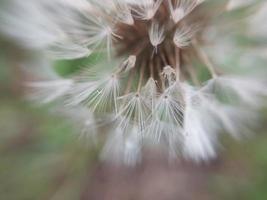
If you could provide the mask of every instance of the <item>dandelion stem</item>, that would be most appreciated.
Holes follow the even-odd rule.
[[[176,81],[179,81],[180,79],[180,61],[181,63],[180,58],[180,49],[177,48],[177,47],[173,47],[175,48],[175,62],[176,76]]]
[[[154,60],[150,59],[149,64],[150,77],[154,79],[154,74],[153,61]]]
[[[160,55],[160,56],[165,66],[168,65],[166,58],[163,52],[161,50]]]
[[[168,57],[169,63],[172,65],[170,66],[175,66],[175,61],[172,50],[172,45],[169,44],[171,43],[166,43],[165,47],[166,55],[170,55]]]
[[[125,95],[129,93],[131,89],[133,81],[133,80],[135,73],[136,68],[133,68],[130,72],[130,74],[128,78],[127,85],[124,92]]]
[[[138,89],[137,92],[139,93],[141,89],[143,80],[144,79],[144,75],[146,63],[145,60],[144,60],[141,66],[140,73],[140,77],[138,85]]]
[[[160,83],[162,87],[162,90],[165,90],[165,87],[163,79],[161,72],[161,67],[159,58],[157,56],[156,63],[156,73],[157,71],[156,75],[157,74],[160,81],[159,85]]]

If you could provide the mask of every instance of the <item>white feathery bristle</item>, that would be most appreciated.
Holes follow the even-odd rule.
[[[25,1],[15,0],[3,2],[0,9],[0,33],[11,39],[16,41],[20,45],[27,48],[36,49],[43,49],[57,41],[65,35],[55,22],[50,19],[47,15],[47,10],[42,5],[40,1],[32,0]],[[44,5],[53,3],[51,2],[53,1],[47,0],[47,2],[42,2]],[[54,0],[57,2],[59,0]]]
[[[81,10],[91,10],[92,8],[92,6],[89,1],[85,0],[74,0],[76,1],[70,0],[58,0],[63,2],[61,3],[66,6],[69,6],[80,9]]]
[[[178,98],[168,91],[166,91],[160,96],[156,104],[155,109],[155,113],[156,111],[160,119],[167,122],[172,123],[178,126],[182,124],[182,118],[183,118],[182,114],[184,110],[184,108],[183,103],[182,103],[180,98]]]
[[[147,102],[147,105],[149,105],[151,111],[153,112],[156,100],[158,96],[157,87],[155,80],[153,78],[149,78],[149,79],[146,84],[142,89],[141,92],[142,96],[144,96]]]
[[[153,139],[151,140],[157,143],[161,141],[168,140],[169,140],[169,136],[181,135],[179,137],[177,136],[176,138],[181,138],[182,134],[182,117],[183,119],[182,113],[184,112],[184,108],[182,104],[181,99],[174,95],[168,90],[167,90],[159,97],[155,103],[154,109],[153,112],[150,117],[151,119],[149,120],[150,124],[147,128],[148,137]]]
[[[82,10],[77,10],[69,12],[63,12],[60,20],[57,19],[58,23],[62,26],[62,28],[72,40],[81,45],[89,48],[93,50],[100,47],[105,48],[108,54],[110,54],[113,40],[120,37],[114,33],[113,29],[113,25],[108,22],[104,19],[95,15],[94,13]]]
[[[131,9],[127,4],[127,2],[119,0],[112,0],[111,2],[113,3],[114,7],[114,8],[116,11],[117,16],[117,20],[118,20],[124,23],[129,25],[133,25],[134,24],[134,20],[132,15],[131,13]]]
[[[101,157],[105,160],[109,160],[112,162],[121,162],[130,166],[134,166],[140,161],[141,155],[141,146],[140,137],[135,133],[137,132],[136,127],[132,127],[127,133],[123,131],[124,130],[119,127],[117,127],[110,135],[103,149]]]
[[[49,56],[50,57],[54,59],[76,59],[80,58],[87,57],[92,54],[92,50],[88,49],[88,48],[71,42],[66,41],[59,43],[55,43],[49,47],[49,49],[47,52]]]
[[[90,82],[78,83],[74,84],[74,85],[71,91],[71,98],[65,103],[71,105],[76,105],[82,103],[86,105],[90,108],[92,112],[106,112],[110,110],[114,109],[114,112],[117,112],[117,98],[119,94],[119,80],[117,76],[118,75],[111,75],[102,80]]]
[[[163,0],[144,0],[140,1],[135,4],[137,7],[138,8],[133,8],[133,11],[136,13],[136,17],[143,20],[149,20],[153,18],[157,11]]]
[[[181,26],[183,27],[178,27],[175,32],[173,40],[174,44],[179,48],[184,48],[190,45],[191,41],[192,38],[197,30],[197,27],[195,26],[185,27],[187,26]]]
[[[73,81],[68,79],[60,79],[56,80],[42,81],[34,82],[30,82],[25,84],[30,88],[33,89],[32,99],[37,99],[42,103],[44,104],[52,102],[66,94],[72,86],[73,85]]]
[[[141,141],[139,140],[143,139],[136,134],[136,133],[138,129],[137,127],[133,127],[133,128],[130,135],[128,137],[125,142],[124,154],[123,159],[124,157],[124,162],[129,165],[133,166],[140,161],[141,155]]]
[[[177,23],[190,13],[198,4],[199,3],[198,0],[175,0],[174,4],[173,5],[172,0],[168,0],[169,5],[171,13],[171,16],[174,22]]]
[[[227,10],[231,10],[240,8],[240,7],[248,5],[252,3],[254,1],[252,0],[245,0],[247,1],[241,0],[229,0],[228,4],[227,5]]]
[[[234,101],[237,99],[233,99],[233,93],[238,99],[239,103],[248,105],[252,108],[258,108],[262,106],[264,102],[264,100],[267,95],[267,91],[266,82],[265,82],[251,78],[247,78],[234,76],[222,76],[211,80],[208,82],[207,87],[213,88],[215,91],[213,92],[219,92],[230,101]]]
[[[120,118],[122,118],[121,122],[126,128],[132,125],[136,126],[138,129],[138,134],[142,134],[144,132],[146,125],[147,119],[149,115],[150,111],[151,113],[149,106],[146,101],[145,97],[144,97],[139,93],[131,93],[124,96],[120,97],[119,101],[123,101],[120,107],[119,114],[118,116],[123,116]]]
[[[202,99],[194,90],[189,87],[185,87],[185,94],[186,108],[184,114],[184,126],[183,124],[184,132],[184,136],[183,153],[186,158],[195,160],[197,162],[208,160],[216,157],[216,153],[215,148],[217,136],[216,133],[218,127],[213,117],[212,113],[209,112],[209,106],[210,104],[202,100]]]
[[[160,27],[159,23],[153,21],[149,31],[149,36],[151,44],[157,49],[157,46],[162,43],[165,38],[165,30],[163,26]]]
[[[165,121],[157,116],[157,112],[156,110],[150,120],[150,124],[147,126],[147,130],[145,131],[147,135],[146,135],[153,143],[158,144],[159,144],[164,141],[168,141],[169,145],[171,143],[169,140],[170,138],[174,139],[175,138],[178,140],[172,142],[174,143],[182,141],[182,129],[180,125],[177,125],[170,122]]]
[[[243,136],[247,136],[251,134],[252,133],[251,128],[254,128],[258,120],[256,115],[255,114],[255,113],[250,110],[247,110],[241,107],[240,107],[225,105],[217,103],[217,105],[215,106],[211,106],[215,108],[213,108],[214,116],[217,117],[218,121],[222,126],[222,130],[223,129],[233,137],[236,139],[239,139],[243,137]]]
[[[71,96],[65,101],[65,105],[68,106],[76,106],[80,104],[84,104],[84,103],[87,99],[89,95],[95,91],[98,84],[92,81],[93,82],[76,82],[69,92],[68,91],[68,95]]]

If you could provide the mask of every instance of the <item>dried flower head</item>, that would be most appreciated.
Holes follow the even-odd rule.
[[[108,141],[104,152],[114,152],[121,159],[133,163],[139,158],[142,147],[149,142],[168,148],[171,156],[183,155],[187,158],[197,161],[208,160],[216,156],[217,137],[220,132],[227,131],[237,138],[240,132],[244,132],[244,121],[248,120],[253,110],[259,107],[263,97],[267,95],[267,90],[264,83],[258,80],[236,76],[229,76],[223,70],[214,64],[209,54],[205,49],[205,44],[210,43],[208,35],[211,28],[216,29],[216,24],[228,14],[232,12],[229,8],[229,0],[208,0],[204,1],[194,0],[154,0],[132,1],[119,0],[99,1],[80,1],[74,5],[62,0],[54,1],[44,1],[40,0],[34,2],[28,10],[37,7],[41,12],[35,14],[42,16],[37,24],[30,19],[24,19],[28,24],[42,33],[35,36],[32,41],[33,46],[39,46],[45,44],[44,50],[55,59],[74,59],[88,56],[92,53],[100,52],[102,61],[94,67],[84,70],[72,78],[30,83],[30,86],[41,95],[41,101],[47,102],[56,100],[67,108],[86,107],[92,120],[93,128],[102,132],[108,132]],[[199,70],[208,73],[209,80],[199,78]],[[47,25],[45,30],[39,30],[38,26],[43,24]],[[226,52],[216,52],[221,55]],[[45,42],[40,40],[46,38]]]

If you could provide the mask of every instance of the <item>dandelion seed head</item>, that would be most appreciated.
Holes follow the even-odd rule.
[[[58,78],[57,80],[36,82],[28,86],[38,93],[44,103],[58,101],[66,107],[86,107],[94,120],[88,120],[93,123],[101,121],[101,125],[108,129],[107,140],[104,152],[111,152],[122,157],[127,163],[136,163],[147,138],[151,139],[154,144],[163,144],[167,146],[171,157],[180,154],[187,158],[198,162],[202,160],[206,161],[216,157],[217,137],[222,130],[229,132],[234,137],[239,137],[240,130],[245,130],[241,124],[248,119],[240,115],[243,106],[252,110],[257,109],[262,105],[262,99],[267,96],[267,90],[264,83],[257,80],[245,80],[238,76],[229,77],[219,70],[203,47],[207,39],[205,29],[210,26],[216,28],[211,19],[218,17],[219,12],[212,12],[217,9],[227,13],[227,9],[218,8],[203,10],[212,1],[186,0],[161,0],[125,1],[121,0],[82,2],[89,5],[83,8],[64,3],[64,12],[61,8],[63,0],[56,0],[57,4],[51,4],[52,10],[46,9],[42,5],[41,0],[36,0],[33,5],[42,6],[41,21],[36,24],[27,18],[31,24],[26,26],[31,30],[38,33],[40,37],[48,40],[35,44],[53,59],[74,59],[86,57],[94,53],[103,55],[97,65],[68,79]],[[208,73],[210,80],[203,81],[198,78],[199,69]],[[47,30],[37,28],[42,24],[47,24]],[[25,35],[20,38],[24,43],[29,41]],[[62,37],[54,37],[54,32],[60,32]],[[110,122],[115,126],[111,129],[106,127]],[[223,6],[216,1],[213,6]],[[85,127],[91,126],[87,122]],[[14,32],[13,37],[18,37]],[[15,23],[13,18],[11,25]],[[18,20],[20,27],[22,22]]]

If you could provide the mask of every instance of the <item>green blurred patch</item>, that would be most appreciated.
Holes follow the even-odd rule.
[[[99,53],[94,53],[89,56],[89,57],[73,60],[64,60],[56,61],[54,65],[55,71],[60,75],[64,77],[74,74],[87,67],[89,67],[93,66],[103,59],[104,54],[97,52]]]
[[[0,101],[0,160],[0,199],[11,200],[16,200],[56,199],[68,200],[79,199],[80,191],[82,188],[84,178],[90,168],[91,164],[96,157],[96,153],[80,143],[77,136],[78,132],[67,122],[62,118],[53,116],[47,112],[48,108],[33,108],[29,106],[24,102],[2,98]]]

